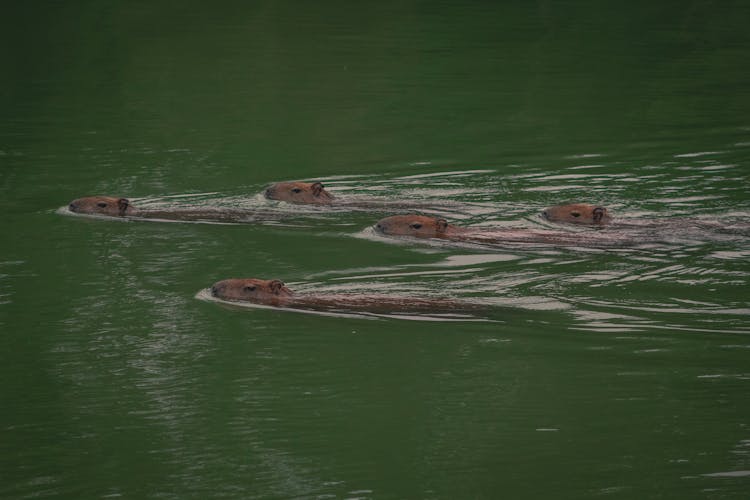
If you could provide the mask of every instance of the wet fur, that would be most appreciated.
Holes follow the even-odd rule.
[[[133,205],[128,199],[108,196],[91,196],[73,200],[68,206],[68,210],[73,213],[89,215],[99,215],[111,217],[134,218],[170,221],[197,221],[233,223],[250,222],[257,220],[276,220],[280,218],[279,214],[274,212],[265,212],[257,210],[248,210],[217,208],[203,208],[199,209],[183,208],[157,209],[141,209]]]
[[[443,314],[469,311],[479,309],[479,305],[455,300],[406,297],[370,294],[332,294],[328,295],[312,294],[301,294],[293,292],[278,280],[265,280],[254,278],[228,279],[217,282],[211,288],[212,296],[224,300],[243,302],[280,307],[326,311],[355,311],[377,313],[420,313]]]
[[[334,198],[324,187],[322,183],[318,182],[313,183],[303,182],[279,182],[268,187],[264,192],[265,197],[272,200],[283,201],[290,203],[298,204],[329,205],[333,202]]]
[[[390,236],[404,236],[425,239],[433,238],[452,241],[485,244],[523,243],[560,245],[567,246],[609,247],[637,243],[624,235],[614,232],[571,232],[548,230],[520,229],[475,229],[457,226],[448,223],[445,219],[419,215],[401,215],[383,218],[373,227],[378,233]]]
[[[464,208],[461,204],[448,202],[443,200],[437,203],[433,202],[415,202],[400,200],[392,200],[385,198],[338,198],[325,189],[322,183],[318,182],[313,183],[294,181],[296,182],[281,182],[273,184],[264,190],[263,194],[267,199],[300,205],[329,206],[357,211],[368,211],[387,212],[391,213],[398,210],[417,210],[429,212],[434,211],[439,212],[448,208],[454,210]]]
[[[658,230],[678,232],[688,230],[730,234],[749,234],[750,226],[743,222],[727,223],[717,220],[704,220],[692,218],[672,218],[620,219],[614,219],[606,208],[602,206],[583,203],[574,203],[549,207],[542,212],[542,216],[550,222],[567,224],[586,225],[597,228],[609,227],[612,231]]]

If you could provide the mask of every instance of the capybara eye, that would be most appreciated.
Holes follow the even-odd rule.
[[[244,290],[248,292],[252,292],[255,291],[256,287],[251,285],[249,285],[244,287]]]
[[[421,228],[422,226],[422,224],[420,223],[414,223],[409,226],[417,230]]]
[[[99,202],[98,201],[97,206],[101,208],[105,208],[107,207],[107,203],[103,202]]]
[[[302,190],[299,188],[294,188],[293,187],[292,192],[296,194],[301,192]]]
[[[573,217],[580,217],[581,213],[576,211],[571,212],[571,214]]]

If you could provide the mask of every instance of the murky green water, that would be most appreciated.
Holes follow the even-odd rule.
[[[291,207],[268,202],[257,195],[270,181],[320,179],[339,197],[453,203],[444,214],[459,225],[544,227],[540,209],[567,200],[604,202],[618,216],[641,220],[687,217],[738,222],[750,220],[750,8],[743,2],[636,2],[615,6],[599,2],[397,2],[362,4],[285,2],[169,3],[84,2],[7,6],[0,22],[0,199],[3,242],[0,254],[0,496],[4,498],[746,498],[750,489],[750,237],[670,230],[657,242],[613,250],[512,246],[495,248],[394,242],[367,230],[382,213]],[[218,279],[249,276],[279,278],[295,289],[447,296],[495,303],[480,322],[312,315],[260,309],[227,309],[195,295]],[[134,222],[61,216],[56,209],[88,193],[124,195],[143,203],[218,204],[277,210],[281,220],[245,225]]]

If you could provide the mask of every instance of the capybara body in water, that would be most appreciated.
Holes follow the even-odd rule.
[[[263,194],[267,199],[286,202],[299,205],[311,205],[321,207],[325,206],[356,211],[392,212],[398,210],[414,210],[439,213],[447,211],[462,211],[466,209],[466,205],[445,200],[433,201],[416,201],[400,199],[396,200],[385,197],[370,197],[358,195],[343,198],[335,196],[325,189],[322,183],[318,182],[311,183],[295,181],[296,182],[281,182],[273,184],[264,190]]]
[[[486,307],[479,304],[450,299],[403,297],[381,294],[335,294],[295,293],[278,280],[266,280],[254,278],[225,279],[211,286],[211,295],[219,299],[238,302],[246,302],[277,307],[307,310],[326,311],[346,311],[380,313],[404,313],[449,314],[466,313]]]
[[[303,182],[279,182],[268,187],[264,192],[266,198],[274,200],[298,204],[329,205],[333,202],[334,198],[324,187],[322,183],[318,182],[313,183]]]
[[[126,198],[106,196],[90,196],[74,200],[67,206],[70,212],[87,215],[99,215],[115,217],[151,219],[151,220],[213,222],[233,223],[254,222],[260,220],[279,220],[280,214],[273,212],[265,212],[257,210],[247,210],[220,208],[195,208],[183,207],[156,209],[144,209],[136,207]]]
[[[434,238],[451,241],[484,244],[520,243],[541,244],[549,244],[563,246],[578,246],[607,247],[627,244],[635,242],[616,232],[607,233],[601,232],[571,232],[548,230],[505,228],[494,229],[486,228],[477,229],[457,226],[448,223],[445,219],[419,215],[399,215],[383,218],[373,227],[377,232],[389,236],[405,236],[425,239]]]
[[[599,228],[608,227],[613,231],[642,230],[659,230],[676,235],[681,232],[690,231],[745,235],[750,231],[750,226],[745,222],[713,220],[709,219],[657,217],[638,219],[614,219],[606,207],[584,203],[574,203],[549,207],[542,212],[542,216],[549,221],[557,223],[563,223],[579,225],[586,225]]]
[[[583,203],[575,203],[573,204],[559,205],[547,208],[541,213],[545,218],[552,222],[565,223],[583,225],[603,226],[609,223],[611,218],[606,208],[601,206]]]

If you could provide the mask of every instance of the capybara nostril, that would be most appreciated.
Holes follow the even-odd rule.
[[[78,208],[78,204],[74,203],[76,202],[71,202],[68,207],[71,212],[76,212]]]
[[[211,288],[211,292],[212,296],[217,297],[220,292],[220,288],[216,285],[213,285]]]

